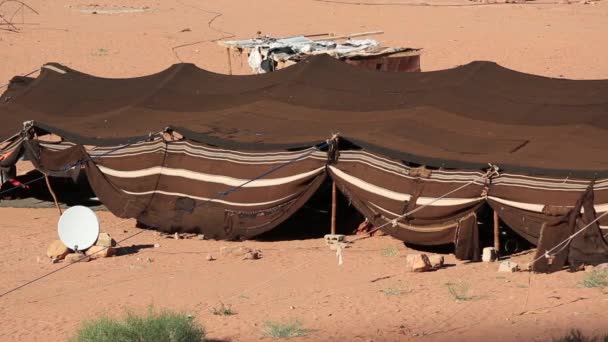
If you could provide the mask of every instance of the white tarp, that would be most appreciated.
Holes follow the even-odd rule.
[[[338,43],[330,40],[322,41],[324,40],[316,41],[303,36],[296,36],[292,37],[276,39],[271,37],[264,37],[245,40],[229,41],[223,41],[221,45],[242,49],[250,50],[250,54],[248,62],[252,69],[256,73],[262,73],[267,72],[261,66],[264,60],[270,58],[275,61],[279,61],[283,62],[291,60],[295,57],[302,57],[302,55],[325,53],[338,58],[355,55],[360,52],[364,52],[373,49],[377,49],[379,45],[377,41],[371,39],[357,40],[348,40],[343,43]]]

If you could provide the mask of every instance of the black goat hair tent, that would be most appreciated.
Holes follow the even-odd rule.
[[[487,202],[505,223],[544,252],[583,228],[553,262],[544,262],[540,270],[557,270],[564,265],[608,260],[604,213],[608,213],[608,160],[603,153],[608,150],[608,80],[570,80],[546,78],[512,71],[489,62],[477,62],[447,70],[417,73],[390,73],[364,70],[321,54],[274,73],[250,76],[228,76],[202,70],[191,64],[177,64],[157,74],[129,79],[105,79],[81,73],[55,63],[44,65],[38,78],[14,77],[0,102],[0,166],[12,165],[24,155],[43,171],[53,175],[83,167],[93,189],[104,204],[119,217],[132,217],[159,230],[200,232],[218,239],[247,239],[277,226],[302,206],[328,175],[368,220],[401,240],[426,245],[453,243],[459,259],[478,259],[477,211]],[[64,139],[54,144],[38,138],[51,133]]]

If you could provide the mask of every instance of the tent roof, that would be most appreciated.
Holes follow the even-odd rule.
[[[77,143],[103,145],[114,144],[171,126],[191,139],[231,148],[246,149],[286,148],[316,144],[336,133],[365,148],[407,161],[436,167],[457,168],[481,168],[492,162],[505,170],[530,174],[589,176],[608,174],[608,158],[603,156],[608,149],[608,80],[570,80],[546,78],[513,71],[489,62],[475,62],[448,70],[417,73],[391,73],[371,71],[351,66],[327,56],[319,55],[282,70],[262,75],[232,76],[213,73],[189,64],[176,64],[156,74],[128,79],[110,79],[91,76],[57,64],[47,64],[36,79],[16,78],[0,100],[0,141],[20,130],[24,121],[34,120],[36,125]]]

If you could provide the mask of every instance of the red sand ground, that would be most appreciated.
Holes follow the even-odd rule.
[[[296,319],[312,332],[307,336],[298,339],[314,341],[393,341],[397,340],[454,341],[546,341],[563,334],[570,328],[580,328],[589,333],[600,333],[605,327],[608,294],[598,289],[579,288],[578,284],[588,273],[584,272],[543,275],[497,273],[497,263],[464,264],[447,255],[446,263],[454,265],[434,272],[417,274],[404,272],[404,256],[410,252],[398,241],[389,237],[376,237],[358,241],[344,251],[344,264],[338,267],[335,252],[326,247],[321,239],[274,242],[245,242],[247,246],[262,249],[263,259],[251,261],[219,256],[219,248],[233,243],[192,239],[176,240],[159,235],[152,231],[145,231],[122,244],[142,247],[137,253],[76,264],[0,299],[0,341],[60,341],[73,333],[81,320],[103,314],[118,315],[128,310],[144,310],[149,306],[179,310],[193,315],[206,327],[211,338],[234,341],[261,340],[263,324],[268,320],[284,322]],[[48,242],[55,238],[56,209],[1,209],[2,237],[0,244],[0,267],[3,275],[0,290],[4,291],[64,265],[49,263],[44,254]],[[138,232],[132,220],[121,220],[104,211],[100,216],[104,229],[118,240]],[[449,293],[448,284],[467,286],[471,300],[458,302]],[[230,305],[238,313],[233,316],[216,316],[209,312],[221,302]],[[523,264],[531,258],[529,254],[515,258]],[[219,260],[208,262],[205,257],[210,253]],[[399,255],[389,256],[394,249]]]
[[[139,253],[77,264],[0,299],[0,341],[61,341],[73,334],[80,321],[102,314],[119,315],[127,309],[143,310],[150,305],[190,312],[206,327],[211,338],[239,341],[261,340],[264,321],[298,319],[312,332],[301,340],[329,341],[338,340],[383,341],[406,340],[452,341],[465,340],[546,341],[566,333],[571,328],[580,328],[589,334],[606,332],[608,297],[602,290],[578,288],[586,272],[542,275],[496,273],[498,264],[463,264],[448,256],[448,262],[458,265],[430,273],[412,274],[403,272],[404,255],[412,253],[391,237],[376,237],[360,241],[344,252],[345,263],[339,267],[334,253],[317,240],[245,243],[262,250],[265,258],[253,262],[227,258],[207,263],[205,256],[233,243],[195,240],[171,240],[147,231],[125,242],[125,246],[161,243],[161,248],[141,248]],[[424,70],[448,68],[474,60],[493,60],[509,68],[548,76],[584,79],[608,78],[607,33],[608,1],[595,4],[542,4],[441,7],[392,5],[364,6],[334,4],[309,0],[291,1],[134,1],[96,1],[96,8],[86,2],[29,0],[39,14],[24,13],[20,33],[0,32],[0,85],[14,75],[27,73],[52,60],[82,71],[108,77],[131,77],[156,72],[182,60],[218,72],[227,72],[225,51],[210,41],[233,33],[238,39],[253,36],[257,30],[274,35],[333,32],[337,34],[383,29],[386,33],[376,38],[387,44],[425,48],[421,63]],[[47,263],[44,256],[47,244],[56,237],[57,212],[50,209],[0,209],[0,293],[64,265]],[[132,220],[120,220],[107,213],[101,213],[103,228],[118,240],[139,231]],[[472,300],[457,303],[448,292],[448,283],[468,285]],[[232,305],[237,314],[229,317],[214,316],[209,311],[221,302]],[[102,10],[148,6],[143,13],[103,14]],[[427,2],[434,5],[469,5],[475,2],[442,0]],[[13,4],[0,6],[0,14],[12,14]],[[383,256],[385,249],[398,248],[398,256]],[[238,73],[247,73],[247,65],[232,64]],[[171,47],[199,41],[208,41],[175,50]],[[98,14],[80,13],[79,9],[98,9]],[[394,0],[368,2],[402,4]],[[518,257],[524,265],[530,255]],[[389,294],[401,289],[403,294]]]

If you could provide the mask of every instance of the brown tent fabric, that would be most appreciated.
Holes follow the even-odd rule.
[[[487,184],[485,174],[479,172],[449,171],[429,170],[409,167],[398,161],[386,159],[364,151],[341,151],[337,161],[329,166],[329,173],[340,189],[351,201],[356,208],[376,227],[383,226],[383,231],[399,239],[410,243],[422,245],[437,245],[453,243],[456,247],[456,256],[462,259],[470,259],[474,260],[479,259],[478,231],[475,213],[483,202]],[[413,213],[401,219],[397,219],[407,213]]]
[[[543,224],[535,257],[536,262],[532,265],[532,269],[537,272],[549,273],[561,270],[567,264],[573,269],[578,269],[582,264],[595,265],[608,262],[608,245],[600,230],[594,207],[594,197],[593,182],[579,199],[574,207],[566,214]],[[578,233],[578,236],[570,237]]]
[[[449,70],[418,73],[382,73],[354,67],[321,54],[274,73],[251,76],[231,76],[212,73],[190,64],[177,64],[156,74],[130,79],[106,79],[81,73],[58,64],[47,64],[36,79],[17,79],[0,101],[0,140],[20,130],[24,121],[34,120],[37,127],[51,131],[75,143],[98,145],[112,145],[160,131],[169,125],[194,140],[236,150],[250,149],[267,150],[282,148],[311,146],[326,139],[335,132],[367,150],[410,162],[434,167],[480,169],[491,163],[499,165],[502,170],[527,174],[568,175],[589,178],[606,174],[608,163],[602,156],[608,145],[605,132],[608,127],[608,81],[578,81],[547,78],[519,73],[488,62],[476,62]]]
[[[608,162],[603,155],[608,146],[608,80],[578,81],[545,78],[512,71],[488,62],[476,62],[453,69],[419,73],[383,73],[356,68],[326,56],[314,56],[291,67],[273,73],[251,76],[231,76],[212,73],[188,64],[177,64],[154,75],[128,79],[107,79],[88,75],[54,63],[44,65],[38,78],[16,77],[0,100],[0,166],[7,167],[24,155],[42,170],[52,175],[85,172],[94,192],[119,217],[132,217],[159,230],[199,232],[216,239],[246,239],[271,229],[297,211],[329,174],[358,210],[377,228],[414,209],[425,208],[385,227],[384,231],[403,241],[427,245],[454,243],[457,258],[477,260],[480,253],[476,211],[487,202],[497,211],[501,219],[527,240],[548,249],[573,233],[574,225],[563,217],[585,207],[584,219],[576,218],[577,226],[608,210]],[[608,221],[605,217],[568,247],[570,263],[597,263],[607,256],[602,229]],[[341,143],[327,152],[319,147],[338,131]],[[37,139],[48,132],[64,138],[54,145]],[[259,175],[266,176],[233,192],[224,192]],[[593,179],[592,197],[579,201]],[[488,164],[499,166],[499,174],[487,175]]]
[[[91,187],[103,203],[117,216],[127,218],[137,218],[139,222],[162,231],[172,231],[204,233],[210,239],[247,239],[274,228],[298,210],[316,191],[325,178],[326,154],[313,150],[292,152],[278,151],[270,153],[242,153],[212,148],[187,140],[169,141],[162,139],[134,144],[104,156],[110,149],[98,148],[93,151],[87,151],[80,145],[54,151],[46,148],[33,139],[25,142],[27,156],[42,172],[55,171],[82,161]],[[261,180],[251,183],[228,195],[223,193],[250,180],[251,175],[257,175],[298,156],[304,156],[298,162],[282,168]],[[105,157],[96,159],[90,158],[101,155]]]

